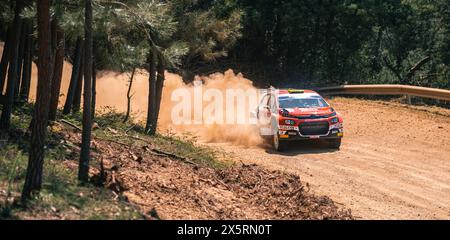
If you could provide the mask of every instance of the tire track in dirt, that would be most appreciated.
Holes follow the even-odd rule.
[[[248,148],[222,143],[208,143],[208,145],[221,149],[240,161],[259,164],[272,169],[282,170],[297,174],[304,181],[309,182],[316,193],[326,195],[351,209],[355,216],[365,219],[450,219],[450,110],[437,108],[432,108],[425,110],[400,104],[345,98],[336,98],[329,101],[344,117],[345,136],[340,152],[329,149],[322,143],[296,143],[291,145],[290,150],[283,153],[276,153],[267,148]]]

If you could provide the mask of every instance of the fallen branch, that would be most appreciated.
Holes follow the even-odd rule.
[[[80,131],[82,131],[82,129],[76,125],[64,119],[63,119],[59,121],[70,126]]]
[[[147,146],[148,150],[153,154],[162,157],[166,157],[182,161],[189,164],[197,166],[199,165],[192,161],[185,157],[182,157],[172,153],[166,152],[162,150],[154,148],[151,148]],[[153,143],[145,139],[141,138],[137,136],[132,136],[125,133],[125,135],[115,135],[115,137],[127,137],[136,140],[144,142],[150,145],[153,145]],[[101,139],[103,140],[112,142],[121,145],[125,146],[129,146],[129,145],[114,140],[108,139]]]
[[[124,143],[114,140],[110,139],[106,139],[98,138],[98,139],[106,141],[111,142],[124,146],[128,147],[131,145]]]
[[[197,166],[197,164],[191,161],[184,157],[179,156],[175,154],[166,152],[158,149],[151,148],[150,151],[154,152],[160,155],[161,155],[178,160]]]
[[[226,184],[222,181],[216,177],[214,177],[217,182],[219,183],[228,190],[231,190],[231,187]]]
[[[153,145],[153,143],[147,140],[136,136],[124,135],[123,136],[123,137],[127,137],[132,139],[141,141],[151,145]]]
[[[132,126],[124,132],[126,133],[126,134],[135,127],[134,125]]]
[[[147,146],[145,147],[154,155],[161,157],[166,157],[185,162],[186,163],[197,166],[199,165],[194,162],[185,157],[182,157],[172,153],[166,152],[162,150],[154,148],[151,148]],[[125,143],[120,142],[115,140],[109,139],[97,138],[104,141],[112,142],[121,145],[125,146],[130,147],[130,145]],[[151,142],[141,138],[137,137],[130,136],[126,135],[126,137],[129,137],[133,139],[142,141],[149,144],[153,144]]]
[[[419,70],[422,66],[431,60],[431,56],[426,56],[409,69],[408,73],[406,75],[405,80],[408,81],[412,78],[415,72]]]
[[[161,154],[154,152],[150,152],[152,155],[160,157],[167,157],[167,155]]]

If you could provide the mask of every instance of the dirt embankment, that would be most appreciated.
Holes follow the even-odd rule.
[[[283,170],[298,175],[303,180],[310,183],[316,193],[326,195],[350,208],[356,217],[366,219],[450,219],[450,110],[433,107],[409,107],[403,104],[343,98],[335,98],[329,103],[344,116],[345,134],[340,152],[329,149],[325,145],[319,142],[292,144],[289,152],[277,153],[267,148],[248,148],[225,143],[208,145],[217,147],[245,163],[255,163],[270,169]]]
[[[253,164],[246,164],[216,169],[178,160],[153,152],[154,146],[147,142],[136,141],[132,144],[122,144],[118,142],[95,139],[93,143],[97,160],[102,160],[107,173],[107,187],[119,193],[149,216],[164,219],[352,219],[351,211],[336,205],[329,197],[315,195],[310,192],[309,185],[302,182],[298,176],[274,170],[268,170]],[[68,131],[65,137],[68,141],[75,142],[80,141],[80,134]]]

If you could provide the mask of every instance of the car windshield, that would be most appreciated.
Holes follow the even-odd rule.
[[[328,104],[321,98],[293,98],[287,97],[289,98],[279,98],[279,102],[280,108],[311,108],[328,107]]]

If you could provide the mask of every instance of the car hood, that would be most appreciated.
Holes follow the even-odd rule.
[[[289,113],[289,115],[296,116],[300,116],[319,115],[328,115],[334,112],[334,110],[330,107],[323,107],[321,108],[285,108]]]

